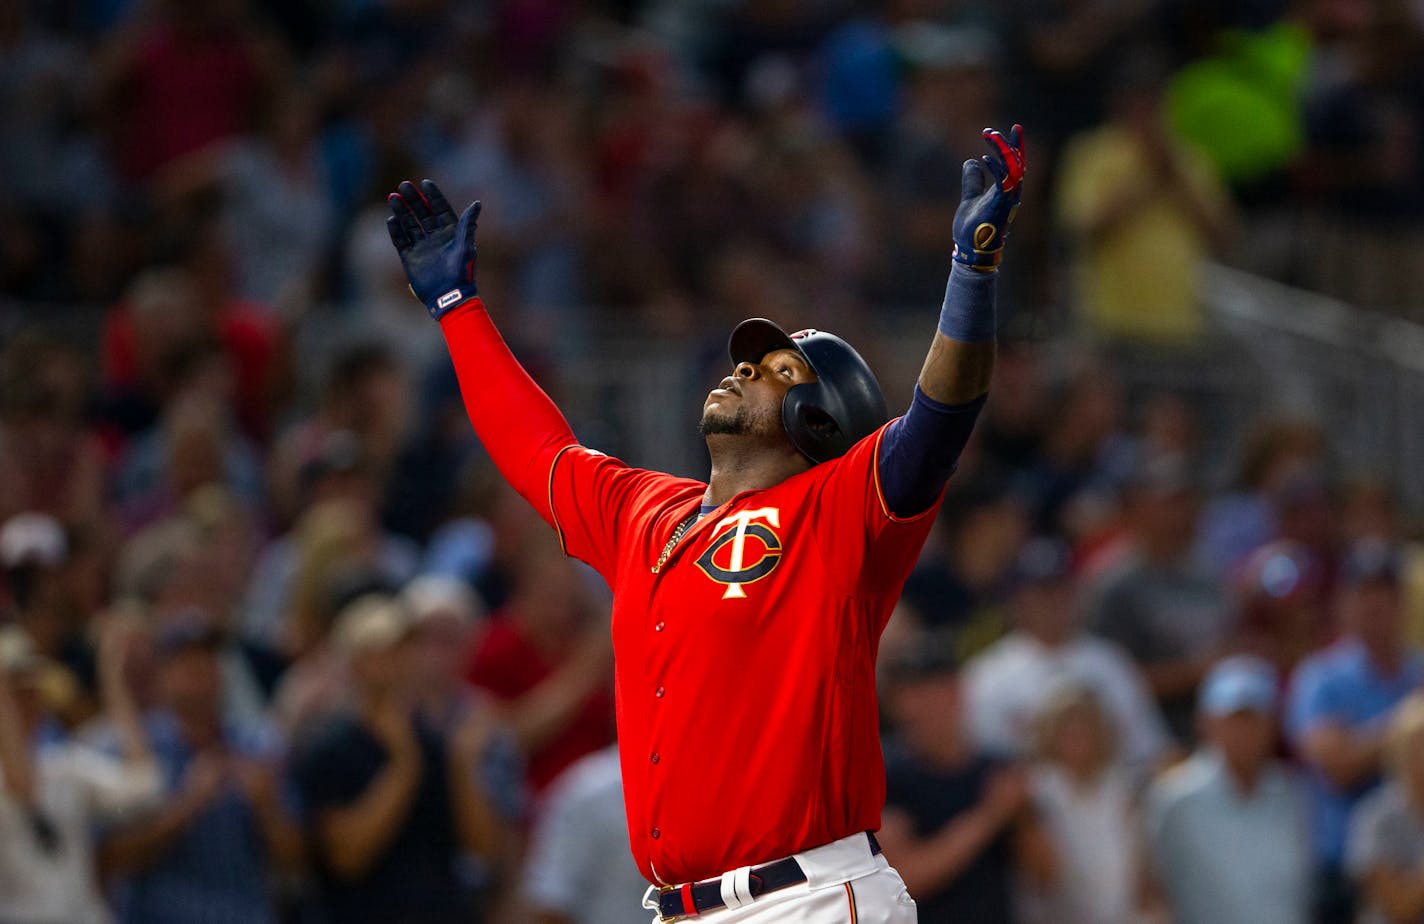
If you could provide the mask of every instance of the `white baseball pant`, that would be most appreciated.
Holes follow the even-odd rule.
[[[808,879],[803,883],[760,896],[739,907],[710,910],[693,917],[675,919],[682,924],[918,924],[917,909],[901,878],[881,854],[872,855],[866,834],[858,834],[794,855]],[[644,894],[643,907],[655,911],[651,922],[658,924],[656,887]],[[724,896],[736,893],[730,884],[739,871],[730,871],[722,875]]]

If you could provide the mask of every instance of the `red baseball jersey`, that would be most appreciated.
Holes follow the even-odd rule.
[[[676,884],[779,858],[862,831],[878,830],[885,793],[874,670],[880,635],[932,525],[939,504],[909,520],[891,516],[879,489],[877,459],[883,427],[845,454],[766,489],[741,493],[686,529],[668,551],[679,526],[698,512],[707,486],[701,482],[638,469],[577,444],[562,417],[511,356],[476,299],[441,320],[473,424],[503,474],[558,532],[566,552],[597,568],[612,587],[617,725],[631,843],[640,870],[653,882]]]
[[[906,521],[889,516],[878,491],[875,462],[882,429],[846,454],[767,489],[740,494],[689,528],[659,567],[659,561],[679,524],[699,509],[706,484],[636,469],[580,446],[560,453],[551,473],[549,500],[566,551],[599,569],[614,590],[613,633],[621,759],[632,847],[641,869],[652,880],[670,884],[711,877],[737,867],[772,860],[861,831],[878,829],[885,793],[874,672],[879,637],[931,526],[933,511]]]

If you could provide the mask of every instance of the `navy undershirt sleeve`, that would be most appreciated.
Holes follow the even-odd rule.
[[[929,397],[916,385],[912,405],[906,414],[887,427],[881,442],[878,461],[881,489],[890,513],[902,518],[912,517],[927,510],[945,487],[970,436],[978,416],[987,399],[987,394],[967,403],[955,405],[944,404]]]

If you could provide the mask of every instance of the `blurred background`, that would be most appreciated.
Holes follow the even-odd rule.
[[[492,469],[467,424],[439,330],[411,297],[384,228],[385,196],[402,179],[436,178],[456,207],[480,197],[478,288],[511,345],[590,445],[640,466],[705,477],[696,409],[726,368],[725,337],[747,315],[840,332],[871,359],[895,411],[906,406],[944,293],[962,160],[984,153],[981,128],[1025,124],[1030,173],[999,284],[1001,347],[992,396],[881,651],[889,797],[883,841],[930,921],[1080,924],[1424,921],[1424,659],[1424,571],[1418,551],[1424,460],[1424,5],[1416,0],[815,0],[31,0],[0,0],[0,917],[8,922],[643,921],[620,809],[605,586],[559,547]]]

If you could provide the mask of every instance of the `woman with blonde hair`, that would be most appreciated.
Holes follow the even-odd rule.
[[[1140,921],[1141,890],[1136,795],[1133,779],[1116,764],[1117,744],[1113,721],[1092,689],[1071,683],[1056,690],[1037,713],[1032,728],[1033,765],[1029,779],[1034,807],[1057,856],[1057,875],[1049,888],[1024,888],[1023,919],[1030,924],[1125,924]]]

